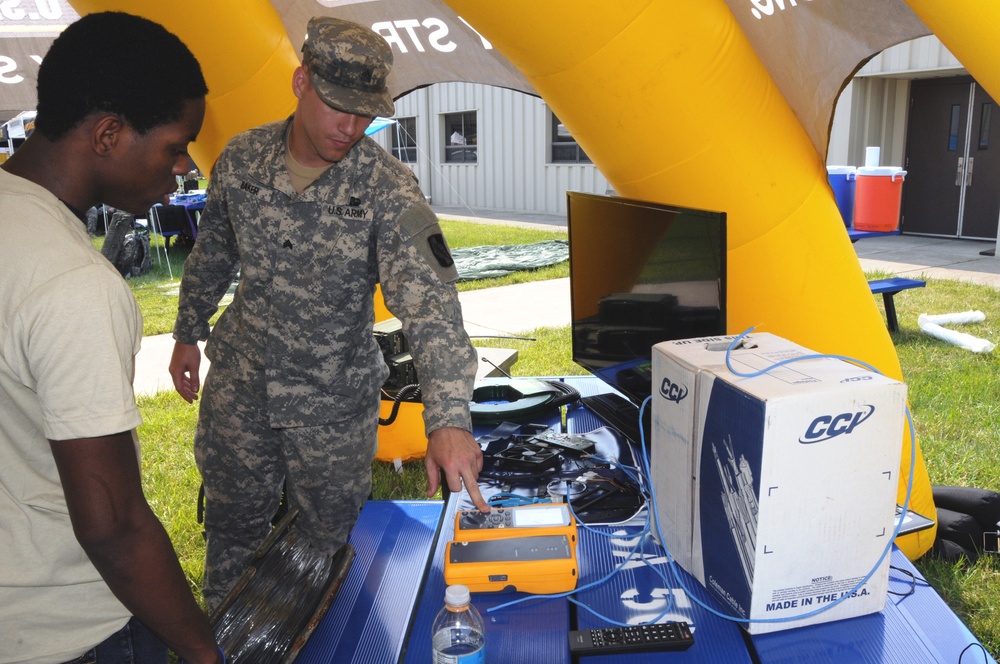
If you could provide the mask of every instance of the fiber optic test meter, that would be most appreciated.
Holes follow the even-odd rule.
[[[576,587],[578,572],[576,551],[577,539],[577,524],[566,504],[536,504],[504,508],[495,508],[487,514],[475,510],[459,511],[455,517],[454,540],[446,547],[444,573],[447,584],[464,584],[474,592],[498,591],[510,588],[523,592],[542,594],[565,592]]]

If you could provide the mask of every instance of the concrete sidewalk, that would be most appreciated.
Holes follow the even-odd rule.
[[[985,256],[979,252],[994,250],[996,243],[988,242],[907,236],[886,236],[859,240],[854,246],[863,270],[878,270],[912,278],[934,278],[963,280],[991,286],[1000,290],[1000,258]],[[571,316],[569,279],[557,279],[460,293],[466,330],[473,337],[519,336],[540,327],[562,327],[570,324]],[[135,394],[149,394],[173,389],[167,369],[174,342],[168,334],[145,338],[136,361]],[[514,223],[555,230],[560,227],[556,220],[536,217],[513,220],[477,217],[463,217],[463,219],[485,223]],[[441,216],[456,220],[462,215],[437,210]],[[205,360],[202,367],[202,377],[209,363]]]
[[[513,285],[508,287],[460,293],[467,333],[473,338],[515,336],[540,327],[561,327],[570,323],[570,303],[568,278],[549,281]],[[167,369],[174,343],[169,334],[144,337],[136,362],[134,385],[136,395],[147,395],[174,388]],[[444,219],[490,224],[511,225],[542,230],[566,231],[565,217],[546,215],[478,213],[470,209],[433,207],[435,212]],[[203,382],[210,362],[204,356],[200,372]]]
[[[933,278],[966,281],[990,286],[1000,289],[1000,258],[982,254],[994,251],[997,244],[993,242],[902,235],[898,236],[884,236],[858,240],[853,246],[864,271],[879,270],[910,278]]]
[[[561,327],[569,324],[571,317],[570,312],[569,279],[552,280],[521,284],[506,287],[465,292],[458,295],[462,304],[466,332],[473,338],[516,336],[540,327]],[[153,394],[165,390],[174,390],[168,371],[169,363],[174,344],[171,334],[144,337],[137,359],[133,384],[136,395]],[[203,357],[200,374],[203,382],[209,365],[208,359]],[[493,363],[501,364],[502,358],[488,356]]]

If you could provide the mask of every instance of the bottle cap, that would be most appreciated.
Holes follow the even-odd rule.
[[[447,587],[445,597],[446,604],[450,606],[460,606],[468,604],[471,598],[469,589],[466,585],[456,584]]]

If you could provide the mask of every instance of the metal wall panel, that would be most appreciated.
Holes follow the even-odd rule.
[[[909,90],[909,81],[915,78],[960,75],[967,73],[960,63],[944,46],[937,37],[927,36],[905,42],[890,48],[875,56],[862,67],[841,96],[847,99],[846,103],[839,104],[834,118],[827,164],[863,165],[866,146],[880,146],[882,165],[901,166],[904,158]]]
[[[962,69],[962,65],[944,46],[937,37],[927,36],[908,41],[890,48],[875,56],[858,72],[857,76],[882,76],[892,74],[912,74],[921,73],[928,74],[938,72],[945,74]]]
[[[418,162],[410,166],[433,205],[461,210],[471,216],[492,212],[566,216],[566,190],[603,194],[610,188],[608,182],[593,164],[549,164],[550,119],[546,104],[539,98],[506,89],[467,83],[444,83],[412,92],[396,101],[395,117],[416,117]],[[475,111],[477,115],[477,164],[444,163],[444,114]],[[376,140],[388,149],[393,128],[375,134]]]

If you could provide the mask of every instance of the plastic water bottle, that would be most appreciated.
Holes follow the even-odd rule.
[[[483,619],[476,608],[470,602],[470,591],[465,585],[452,585],[447,588],[445,595],[445,605],[434,620],[432,628],[433,664],[485,664],[485,636]]]

